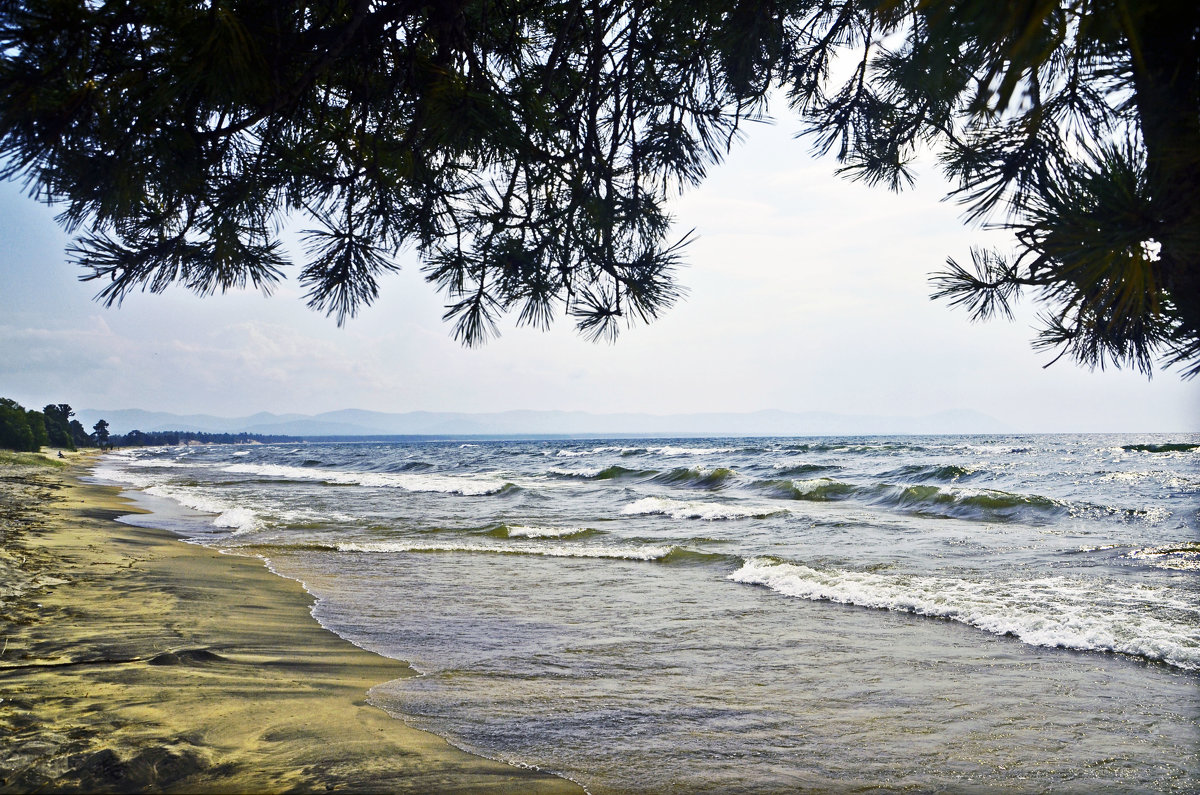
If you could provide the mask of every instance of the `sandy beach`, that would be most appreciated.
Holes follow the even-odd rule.
[[[0,462],[0,731],[0,791],[250,791],[579,792],[569,781],[470,755],[365,703],[369,687],[415,673],[407,665],[366,652],[323,629],[308,613],[313,600],[298,583],[273,575],[258,559],[221,554],[182,542],[166,532],[123,525],[113,520],[135,509],[113,488],[81,482],[92,460],[88,453],[38,464],[29,456],[7,455]]]

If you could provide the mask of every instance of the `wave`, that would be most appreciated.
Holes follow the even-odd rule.
[[[1129,586],[1107,580],[1050,576],[1032,580],[981,582],[949,577],[885,574],[834,569],[826,570],[765,558],[752,558],[727,578],[736,582],[762,586],[791,597],[909,613],[956,621],[996,635],[1015,637],[1031,645],[1122,653],[1191,670],[1200,670],[1200,608],[1167,587]]]
[[[208,464],[192,462],[188,463],[181,463],[175,460],[170,460],[155,458],[142,458],[140,459],[129,459],[121,460],[120,464],[127,467],[140,468],[161,468],[165,469],[184,468],[190,469],[203,468],[211,468],[217,466],[214,464]]]
[[[504,538],[578,538],[599,535],[601,531],[579,527],[547,527],[503,524],[486,533],[489,535]]]
[[[1183,542],[1178,544],[1168,544],[1147,547],[1129,551],[1124,557],[1146,563],[1153,567],[1167,570],[1186,571],[1200,571],[1200,542]]]
[[[883,473],[880,477],[884,478],[922,482],[932,480],[951,482],[968,479],[980,470],[954,465],[927,465],[911,464]]]
[[[964,519],[1009,520],[1043,520],[1068,513],[1071,509],[1067,503],[1044,496],[1013,493],[988,489],[945,488],[931,485],[891,486],[886,484],[873,488],[876,502],[908,510],[920,514],[932,514]]]
[[[744,519],[748,518],[763,519],[787,512],[778,508],[695,501],[682,501],[656,497],[645,497],[625,506],[621,512],[626,515],[664,515],[676,519],[696,519],[711,520]]]
[[[787,479],[773,479],[756,481],[751,484],[752,488],[778,498],[813,501],[826,501],[846,499],[861,492],[860,487],[828,478],[804,479],[803,480]]]
[[[223,471],[236,474],[248,474],[274,478],[318,481],[333,485],[354,485],[372,487],[400,488],[407,491],[458,494],[465,496],[481,496],[494,495],[516,491],[520,487],[494,477],[480,475],[474,476],[397,473],[353,472],[269,464],[236,464],[225,467]]]
[[[614,453],[624,456],[634,456],[650,454],[670,457],[690,455],[710,455],[735,452],[735,448],[725,447],[687,447],[675,445],[663,445],[661,446],[643,447],[603,446],[585,450],[571,449],[561,449],[552,454],[558,457],[578,457]]]
[[[676,547],[670,545],[636,544],[603,544],[551,543],[532,541],[514,541],[506,543],[495,543],[463,539],[459,541],[398,540],[375,542],[343,542],[324,546],[325,549],[340,552],[385,553],[421,553],[454,552],[521,555],[572,558],[595,558],[652,561],[660,560],[667,557]]]
[[[775,465],[776,474],[781,477],[795,477],[814,474],[820,472],[835,471],[843,468],[837,465],[828,465],[807,463],[799,465]]]
[[[721,467],[711,469],[700,467],[678,468],[657,475],[650,479],[657,483],[680,486],[709,489],[721,488],[730,480],[736,477],[737,473],[732,469]]]
[[[156,485],[145,489],[146,494],[167,498],[185,507],[201,512],[215,515],[212,524],[217,527],[231,529],[236,534],[249,532],[259,529],[263,526],[263,521],[255,511],[242,505],[232,505],[228,502],[194,490],[174,488],[167,485]]]
[[[597,455],[615,453],[623,455],[639,454],[647,452],[645,448],[637,447],[609,446],[592,447],[586,450],[571,449],[563,448],[552,454],[557,457],[582,457],[592,455]],[[550,451],[543,451],[543,455],[551,455]]]
[[[668,446],[652,447],[646,448],[647,452],[669,457],[691,455],[711,455],[735,452],[734,448],[724,447],[687,447],[666,445]]]
[[[750,487],[777,498],[819,502],[835,501],[856,498],[871,503],[918,514],[993,521],[1027,520],[1040,522],[1081,508],[1049,497],[992,490],[930,485],[914,485],[904,486],[881,483],[866,486],[853,484],[825,477],[810,479],[772,479],[753,482]]]
[[[818,442],[816,443],[800,443],[782,446],[782,450],[793,452],[811,452],[826,453],[831,452],[846,455],[878,454],[882,453],[890,455],[901,452],[923,452],[928,449],[924,446],[898,442],[858,443],[844,442]]]
[[[135,473],[120,466],[113,466],[111,461],[96,466],[92,471],[92,475],[101,480],[123,484],[138,489],[144,489],[162,482],[162,477],[155,477],[151,474],[140,472]],[[119,462],[123,464],[128,462]]]
[[[725,553],[708,552],[691,547],[674,547],[669,553],[658,561],[665,564],[692,566],[702,565],[706,566],[716,564],[740,564],[744,562],[742,558],[736,555]]]
[[[306,542],[291,544],[245,544],[240,549],[260,551],[267,553],[280,550],[293,551],[383,554],[396,553],[429,553],[452,552],[570,558],[584,558],[643,561],[682,566],[695,566],[719,564],[741,564],[743,559],[733,554],[709,552],[688,546],[648,543],[594,544],[564,543],[550,543],[534,540],[499,544],[472,540],[450,541],[395,540],[376,542],[344,542],[334,543]]]
[[[1175,452],[1189,452],[1200,449],[1200,444],[1188,443],[1166,443],[1162,444],[1137,444],[1123,445],[1121,449],[1130,452],[1147,452],[1152,453]]]
[[[659,470],[649,469],[632,469],[616,465],[603,468],[569,469],[553,468],[548,471],[549,475],[553,477],[588,480],[606,480],[626,478],[647,477],[659,474]]]

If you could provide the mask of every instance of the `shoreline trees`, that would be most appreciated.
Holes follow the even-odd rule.
[[[88,434],[78,420],[69,419],[75,414],[69,404],[49,404],[41,412],[25,409],[13,399],[0,398],[0,448],[24,452],[36,452],[45,446],[58,447],[70,450],[95,447],[106,449],[118,447],[174,445],[193,443],[206,444],[238,444],[295,441],[297,437],[244,433],[215,433],[191,431],[168,431],[146,432],[132,430],[125,434],[111,434],[107,421],[100,419],[93,427],[93,433]]]
[[[447,2],[314,0],[133,3],[30,0],[0,5],[0,174],[26,180],[34,197],[62,207],[61,223],[79,234],[71,253],[110,305],[139,289],[157,292],[176,282],[202,295],[250,285],[268,292],[294,266],[276,234],[282,219],[299,216],[312,223],[298,274],[311,306],[343,322],[376,297],[380,275],[395,268],[401,248],[416,248],[429,281],[445,294],[454,335],[468,345],[483,342],[505,312],[540,328],[564,313],[588,336],[612,337],[625,322],[652,320],[681,297],[674,280],[689,235],[674,236],[665,203],[722,159],[746,121],[764,117],[771,95],[783,95],[819,151],[835,153],[844,175],[895,190],[911,182],[910,162],[920,150],[935,150],[972,222],[1004,226],[1014,233],[1014,252],[981,251],[935,276],[936,295],[982,318],[1005,314],[1023,292],[1046,310],[1036,344],[1091,367],[1113,364],[1150,372],[1165,358],[1189,376],[1200,372],[1200,5],[1193,0],[740,0],[451,0]]]

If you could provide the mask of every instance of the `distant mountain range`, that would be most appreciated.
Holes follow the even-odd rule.
[[[388,413],[349,409],[313,415],[260,413],[245,417],[227,418],[205,415],[183,415],[134,409],[112,410],[79,410],[76,417],[89,429],[101,418],[108,421],[111,433],[170,431],[196,431],[216,433],[248,433],[304,437],[417,435],[426,436],[496,436],[780,436],[1010,433],[1014,430],[993,417],[971,410],[950,410],[917,417],[900,416],[847,415],[824,412],[799,413],[771,410],[746,413],[648,414],[598,414],[583,412],[521,410],[496,413],[461,413],[427,412]]]

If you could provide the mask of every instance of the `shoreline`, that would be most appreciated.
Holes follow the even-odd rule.
[[[0,733],[7,737],[0,751],[0,792],[53,791],[275,792],[290,791],[555,793],[583,791],[567,779],[470,754],[365,702],[370,687],[417,674],[407,664],[365,651],[324,628],[309,612],[314,599],[297,581],[274,574],[261,559],[229,555],[184,541],[168,531],[121,524],[115,518],[140,511],[116,487],[83,482],[96,458],[84,452],[44,466],[0,460],[0,632]]]

